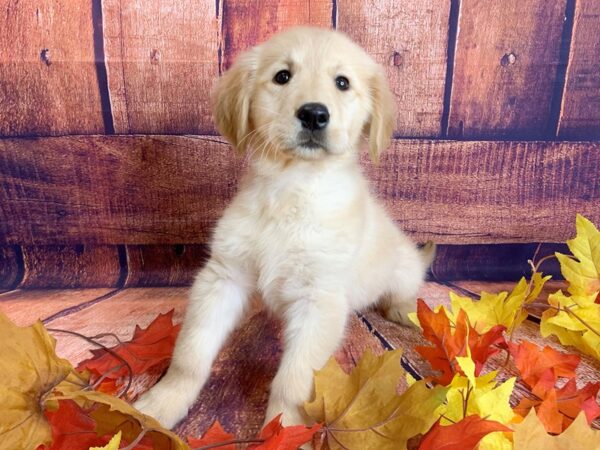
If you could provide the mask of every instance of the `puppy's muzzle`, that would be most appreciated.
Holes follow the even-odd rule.
[[[295,116],[300,120],[303,128],[312,131],[323,130],[329,122],[329,112],[326,106],[320,103],[306,103],[299,108]]]

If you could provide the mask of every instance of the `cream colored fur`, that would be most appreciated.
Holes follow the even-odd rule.
[[[258,289],[266,306],[284,320],[284,354],[272,387],[265,421],[282,412],[284,425],[308,422],[301,405],[311,399],[313,370],[320,369],[341,343],[350,311],[379,303],[389,319],[406,324],[406,314],[415,308],[414,301],[435,248],[429,246],[426,254],[401,233],[370,192],[357,160],[361,142],[367,139],[374,159],[388,146],[395,121],[393,99],[381,68],[361,49],[340,33],[315,28],[296,28],[283,33],[241,55],[231,69],[220,79],[216,90],[214,113],[218,129],[240,151],[247,151],[250,166],[237,194],[217,225],[211,245],[211,259],[199,273],[192,288],[187,312],[170,367],[164,378],[134,405],[170,428],[184,417],[208,378],[211,366],[225,339],[243,316],[249,294]],[[331,113],[322,148],[305,148],[298,143],[300,123],[295,114],[299,107],[309,101],[325,104]],[[274,83],[274,75],[283,68],[291,72],[292,78],[285,86]],[[335,78],[340,75],[349,78],[350,90],[342,91],[336,87]]]

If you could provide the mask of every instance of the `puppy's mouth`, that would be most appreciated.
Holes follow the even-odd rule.
[[[312,150],[322,149],[327,151],[327,147],[323,140],[318,136],[314,133],[300,133],[298,137],[298,147],[301,147]]]

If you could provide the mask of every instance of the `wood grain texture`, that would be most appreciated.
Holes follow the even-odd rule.
[[[453,75],[448,131],[448,136],[454,138],[478,139],[493,138],[529,139],[546,137],[555,125],[551,123],[551,103],[559,58],[566,4],[566,0],[507,0],[500,2],[493,0],[462,0],[460,4],[460,9]]]
[[[8,246],[0,245],[0,290],[9,290],[15,288],[21,281],[23,273],[21,250],[18,246],[12,245]]]
[[[24,276],[20,288],[71,288],[94,287],[116,287],[120,281],[121,269],[118,246],[99,245],[72,245],[68,246],[59,245],[49,246],[23,246]]]
[[[38,320],[43,320],[62,312],[94,300],[111,292],[109,288],[93,289],[29,290],[17,290],[5,293],[0,295],[0,310],[19,326],[28,326]]]
[[[575,18],[564,92],[558,130],[559,138],[576,139],[600,139],[600,3],[596,0],[578,0],[575,4]]]
[[[435,137],[441,135],[441,121],[443,109],[445,80],[447,65],[448,27],[451,0],[428,0],[417,2],[395,2],[372,0],[357,1],[347,0],[337,0],[337,29],[345,32],[358,43],[385,68],[398,109],[396,136],[423,137]]]
[[[188,133],[193,134],[213,132],[209,98],[212,85],[218,76],[218,48],[220,21],[216,7],[219,2],[198,0],[183,2],[105,0],[102,4],[104,23],[104,37],[110,99],[116,133],[162,133],[167,134]]]
[[[0,192],[0,206],[2,213],[0,224],[1,241],[15,240],[27,244],[107,244],[206,243],[212,226],[235,190],[241,167],[241,161],[236,159],[228,145],[208,138],[176,137],[97,137],[91,139],[86,137],[54,138],[50,140],[0,140],[0,160],[3,188]]]
[[[2,12],[0,40],[0,136],[103,133],[104,127],[95,61],[91,2],[57,2],[45,0],[0,0],[0,8]]]
[[[152,244],[207,243],[213,226],[232,197],[243,168],[227,144],[204,137],[97,136],[0,140],[0,244],[47,245],[92,244]],[[375,192],[401,227],[417,241],[432,239],[441,244],[516,242],[562,242],[573,236],[575,214],[580,213],[600,224],[600,211],[597,206],[600,199],[600,143],[504,142],[470,142],[399,140],[383,155],[379,166],[372,166],[363,152],[362,162]]]
[[[278,367],[281,354],[281,324],[255,303],[244,319],[232,334],[219,354],[211,370],[211,376],[185,419],[176,427],[176,432],[183,436],[200,436],[214,420],[218,419],[226,429],[235,431],[236,436],[247,437],[255,435],[262,425],[267,404],[269,385]],[[159,314],[175,309],[174,322],[181,322],[187,301],[188,289],[176,288],[125,289],[111,298],[78,312],[54,320],[49,324],[52,328],[74,331],[90,336],[111,332],[125,340],[130,339],[136,324],[144,328]],[[355,317],[351,317],[348,326],[348,337],[335,355],[343,368],[349,371],[367,348],[376,353],[383,352],[380,342]],[[57,353],[75,364],[89,356],[90,344],[76,337],[60,333],[53,333],[57,339]],[[135,392],[149,388],[148,381],[155,382],[159,373],[148,378],[134,380],[139,385],[133,388]]]
[[[529,243],[531,244],[495,244],[451,245],[438,245],[435,260],[431,268],[432,280],[452,281],[458,280],[502,281],[516,280],[523,276],[529,276],[531,272],[531,267],[528,262],[535,257],[536,261],[557,251],[564,253],[570,253],[566,244],[543,243],[543,244]],[[552,275],[554,279],[562,277],[557,259],[551,259],[544,263],[542,270],[546,274]]]
[[[208,259],[209,251],[206,245],[192,244],[185,245],[130,245],[126,246],[128,271],[125,286],[134,286],[138,287],[149,286],[182,286],[191,285],[196,274]]]
[[[299,25],[311,25],[330,28],[332,24],[332,8],[333,2],[329,0],[257,0],[250,2],[243,0],[223,0],[222,51],[222,70],[229,68],[237,55],[241,52],[267,39],[277,32],[289,27]]]

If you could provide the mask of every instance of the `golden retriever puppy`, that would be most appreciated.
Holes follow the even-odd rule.
[[[302,405],[312,397],[313,371],[321,368],[342,341],[349,312],[379,303],[388,318],[406,324],[406,314],[414,308],[414,300],[435,251],[432,245],[421,251],[401,232],[371,194],[357,162],[361,140],[368,140],[373,160],[388,146],[395,122],[394,101],[382,69],[362,49],[340,33],[323,29],[303,27],[288,30],[241,55],[219,81],[215,92],[214,115],[218,129],[239,152],[248,151],[249,167],[239,191],[217,225],[211,244],[211,257],[193,284],[184,324],[167,375],[134,405],[170,428],[184,417],[210,375],[211,366],[225,339],[243,316],[249,294],[258,289],[266,307],[284,319],[284,354],[272,384],[266,422],[281,412],[284,425],[306,423]]]

